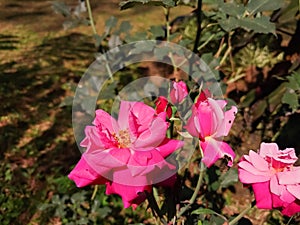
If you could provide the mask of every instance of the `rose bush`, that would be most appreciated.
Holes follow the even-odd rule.
[[[166,121],[166,113],[162,112],[157,114],[154,109],[140,102],[133,102],[121,101],[118,121],[102,110],[97,110],[95,119],[93,122],[94,126],[87,126],[85,129],[85,138],[80,144],[87,149],[82,155],[81,159],[74,169],[69,173],[69,178],[73,180],[78,187],[95,184],[106,184],[106,194],[117,194],[121,196],[125,207],[131,206],[135,207],[146,199],[145,191],[151,192],[153,184],[161,182],[173,176],[176,172],[176,165],[170,163],[165,159],[175,151],[183,146],[183,142],[166,138],[166,132],[168,128],[168,124]]]
[[[253,189],[256,201],[256,207],[264,209],[269,209],[278,208],[282,210],[282,214],[290,216],[300,211],[300,167],[293,165],[298,159],[293,148],[288,148],[280,151],[276,143],[262,143],[258,153],[251,150],[248,155],[244,155],[240,163],[238,164],[239,168],[239,178],[242,183],[251,185]]]

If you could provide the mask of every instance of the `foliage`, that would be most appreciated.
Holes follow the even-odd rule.
[[[88,37],[67,36],[63,37],[47,37],[42,40],[35,40],[36,48],[26,56],[20,58],[21,64],[17,65],[17,59],[1,63],[0,67],[6,77],[2,78],[0,90],[4,97],[2,109],[6,114],[0,117],[0,137],[5,158],[0,164],[1,177],[0,212],[0,224],[20,224],[24,222],[32,224],[52,224],[57,223],[68,224],[153,224],[146,203],[135,211],[122,209],[121,200],[116,196],[106,196],[102,186],[92,199],[93,190],[89,188],[79,191],[74,184],[66,179],[66,175],[79,156],[71,153],[77,148],[72,137],[69,118],[74,86],[79,80],[84,68],[93,60],[94,46],[102,53],[119,45],[145,39],[162,39],[177,43],[191,50],[196,46],[197,52],[213,71],[216,78],[222,82],[225,95],[236,102],[240,110],[236,120],[237,125],[233,129],[230,143],[241,155],[251,148],[258,148],[259,141],[277,141],[285,139],[284,145],[290,144],[283,136],[294,132],[299,133],[295,126],[286,132],[285,128],[299,116],[300,77],[299,68],[299,51],[293,42],[299,34],[299,24],[299,5],[297,1],[289,0],[244,1],[240,0],[231,1],[211,0],[203,1],[201,20],[201,35],[199,43],[195,43],[198,23],[196,11],[192,11],[196,5],[197,1],[147,0],[127,0],[120,3],[120,10],[137,9],[141,6],[162,7],[165,14],[161,16],[163,23],[133,32],[134,21],[121,21],[113,16],[106,20],[103,31],[93,34],[94,42]],[[223,161],[208,170],[203,179],[203,184],[197,197],[198,201],[190,205],[186,201],[192,197],[199,174],[200,155],[194,154],[190,163],[180,174],[178,196],[174,197],[179,208],[189,207],[178,222],[189,224],[221,224],[225,221],[231,221],[236,215],[234,194],[242,189],[237,186],[237,171],[234,167],[228,170]],[[112,100],[125,85],[139,76],[140,71],[137,65],[132,65],[114,75],[115,80],[108,83],[97,103],[108,111],[111,106]],[[67,4],[55,1],[52,8],[65,18],[64,27],[69,29],[82,25],[91,25],[91,20],[86,19],[86,12],[80,4],[71,9]],[[19,34],[0,34],[0,50],[20,51],[26,40]],[[166,197],[169,191],[158,188],[155,197],[162,212],[172,215],[168,206],[173,199]],[[270,224],[286,224],[289,220],[274,210],[265,219]],[[190,14],[170,20],[171,11],[184,5],[192,8]],[[60,159],[56,156],[67,149],[68,153]],[[297,224],[299,217],[290,219],[290,224]],[[33,106],[29,99],[37,99],[37,106]],[[251,219],[255,222],[255,212],[250,212]],[[134,50],[137,55],[142,49],[137,46]],[[78,65],[72,61],[72,57],[82,63]],[[30,160],[37,159],[38,163],[31,165]],[[18,101],[10,99],[22,99],[22,107]],[[55,109],[53,115],[47,112],[51,109]],[[250,198],[248,191],[243,197]],[[240,208],[246,205],[238,202]],[[43,130],[48,123],[49,127]],[[32,95],[29,91],[37,93]],[[25,141],[23,146],[21,140]]]

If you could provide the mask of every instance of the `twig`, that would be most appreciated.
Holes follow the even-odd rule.
[[[201,30],[202,17],[201,19],[202,15],[202,0],[198,0],[196,12],[197,20],[197,32],[194,45],[193,52],[196,53],[197,53],[198,45],[200,40],[202,28]]]
[[[97,35],[97,30],[96,32],[95,24],[93,19],[92,12],[89,0],[86,0],[87,10],[88,8],[88,13],[91,25],[94,35]]]
[[[195,201],[200,190],[202,182],[205,172],[205,166],[203,162],[201,160],[200,165],[200,172],[196,187],[192,196],[189,201],[189,204],[183,207],[178,214],[177,218],[178,217],[182,216],[190,207]],[[200,152],[201,158],[202,160],[203,156],[203,152],[200,146]]]
[[[236,217],[231,221],[230,220],[229,225],[234,225],[243,217],[247,214],[252,207],[252,205],[249,206],[245,209]]]
[[[97,192],[98,190],[98,185],[95,185],[94,190],[91,197],[91,200],[94,200]]]

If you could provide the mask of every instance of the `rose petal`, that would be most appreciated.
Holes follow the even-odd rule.
[[[149,125],[148,129],[139,134],[139,135],[137,139],[133,144],[134,149],[135,149],[139,151],[147,151],[149,148],[152,149],[159,146],[163,141],[165,139],[167,128],[167,123],[159,117],[158,117],[154,119],[151,125]]]
[[[259,154],[260,155],[264,158],[267,156],[273,156],[278,154],[279,149],[276,143],[263,143],[265,142],[261,143],[260,147]]]
[[[287,191],[291,194],[296,198],[300,200],[300,186],[299,184],[297,185],[287,185]]]
[[[285,207],[282,211],[282,214],[290,217],[294,215],[296,213],[300,212],[300,201],[297,201],[293,202]]]
[[[178,149],[182,147],[183,147],[184,143],[185,142],[177,140],[166,138],[165,138],[163,142],[157,147],[156,148],[160,153],[162,157],[166,158],[168,156],[174,152]]]
[[[288,185],[291,184],[299,184],[300,182],[300,167],[294,167],[294,170],[290,171],[286,171],[280,172],[277,173],[278,179],[280,184]]]
[[[257,208],[264,209],[272,209],[272,197],[270,191],[269,182],[263,182],[261,183],[256,183],[252,184],[252,186],[254,193],[256,201],[256,204]]]
[[[120,184],[114,182],[112,183],[108,183],[106,189],[106,193],[107,195],[114,194],[118,194],[122,199],[124,205],[124,209],[129,207],[133,204],[135,206],[141,203],[146,199],[146,195],[142,193],[146,191],[150,193],[152,190],[151,186],[147,185],[148,186],[131,186]]]
[[[96,126],[101,126],[103,130],[108,130],[109,133],[117,133],[119,129],[118,126],[117,121],[106,112],[102,110],[96,110],[96,115],[94,120],[93,123]]]
[[[235,154],[231,148],[227,143],[213,139],[214,138],[210,138],[206,140],[204,141],[206,142],[200,142],[200,144],[204,154],[204,156],[202,160],[204,164],[208,167],[209,167],[214,164],[217,160],[224,157],[225,155],[229,157],[230,159],[228,162],[228,166],[232,166],[233,159],[235,158]]]
[[[249,153],[249,155],[251,162],[256,169],[260,171],[263,171],[264,172],[269,170],[269,165],[267,161],[258,154],[255,152],[251,150]]]
[[[89,185],[104,184],[108,181],[107,180],[95,171],[89,165],[83,156],[68,176],[68,178],[72,180],[76,183],[77,187],[83,187]]]
[[[270,177],[262,175],[256,175],[252,173],[247,170],[240,168],[238,170],[239,174],[239,178],[242,183],[249,184],[263,182],[269,181],[270,179]]]

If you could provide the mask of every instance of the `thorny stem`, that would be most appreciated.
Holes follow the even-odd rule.
[[[204,163],[201,160],[200,165],[200,172],[196,187],[192,196],[189,201],[189,204],[183,207],[179,213],[177,217],[179,217],[183,215],[190,207],[195,201],[200,190],[202,182],[205,172],[205,167]],[[200,146],[200,151],[201,159],[202,159],[203,157],[203,152]]]
[[[197,18],[197,32],[194,45],[193,52],[196,53],[197,53],[198,45],[200,40],[202,28],[201,30],[202,17],[201,19],[202,15],[202,0],[198,0],[196,12]]]
[[[170,8],[168,7],[164,7],[164,11],[166,24],[166,39],[168,43],[170,40],[170,21],[169,23]]]
[[[97,35],[97,30],[96,32],[95,24],[93,19],[92,12],[90,4],[90,1],[88,0],[86,0],[87,10],[88,8],[88,13],[91,25],[94,35]]]

